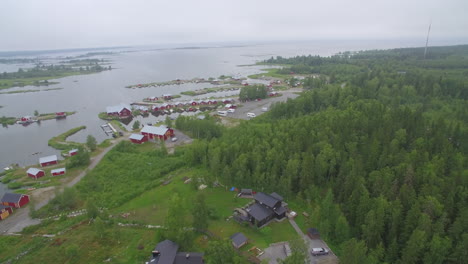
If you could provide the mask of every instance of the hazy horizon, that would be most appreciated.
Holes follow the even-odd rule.
[[[0,51],[46,50],[155,45],[193,43],[266,42],[330,40],[364,41],[368,40],[383,41],[416,41],[424,45],[429,24],[432,24],[429,44],[434,46],[434,42],[444,42],[449,45],[468,43],[468,16],[464,15],[468,7],[468,1],[456,0],[441,1],[433,0],[417,0],[408,2],[403,0],[385,1],[362,0],[353,2],[342,0],[318,0],[313,2],[304,0],[278,1],[256,0],[220,1],[208,0],[171,2],[136,0],[104,0],[100,1],[82,0],[59,1],[55,0],[27,1],[4,0],[0,12],[1,34]]]

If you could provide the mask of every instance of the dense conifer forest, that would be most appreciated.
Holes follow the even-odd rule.
[[[216,177],[208,180],[218,180],[229,185],[269,192],[275,191],[289,198],[297,197],[310,205],[314,213],[312,218],[325,240],[341,249],[341,263],[465,263],[468,258],[468,171],[467,164],[468,142],[468,46],[430,47],[424,60],[424,48],[399,49],[380,51],[349,52],[326,58],[311,56],[269,58],[265,63],[289,65],[277,73],[321,74],[327,78],[307,78],[304,82],[305,91],[299,98],[273,106],[269,113],[231,129],[225,130],[220,137],[195,142],[185,153],[190,164],[202,164],[210,169]]]

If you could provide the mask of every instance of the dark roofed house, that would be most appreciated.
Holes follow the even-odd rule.
[[[3,197],[2,198],[0,203],[3,205],[12,207],[19,208],[25,205],[29,202],[29,197],[28,195],[13,193],[5,193]]]
[[[248,213],[249,219],[250,222],[258,227],[261,227],[265,225],[271,220],[275,218],[278,220],[284,219],[286,215],[287,210],[282,204],[283,199],[279,194],[273,193],[270,195],[260,192],[259,192],[254,195],[255,203],[246,209]]]
[[[203,264],[203,254],[201,253],[185,252],[181,252],[177,253],[179,246],[178,244],[172,241],[168,240],[164,240],[156,245],[155,249],[152,251],[152,255],[150,259],[146,264]]]
[[[247,244],[248,240],[246,236],[242,233],[241,234],[240,232],[235,234],[230,237],[232,241],[233,246],[237,249],[238,249],[244,245]]]

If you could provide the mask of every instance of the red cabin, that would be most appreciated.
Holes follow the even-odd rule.
[[[67,116],[65,112],[56,112],[56,118],[58,119],[62,118],[66,118],[66,116]]]
[[[52,176],[56,176],[63,175],[65,174],[66,170],[65,168],[61,168],[52,170],[51,171]]]
[[[27,175],[30,177],[35,179],[45,176],[45,172],[42,170],[40,170],[36,168],[29,168],[27,171]]]
[[[6,218],[11,214],[12,214],[13,211],[11,207],[3,205],[0,204],[0,220],[2,220]]]
[[[148,140],[147,136],[139,134],[132,134],[129,138],[131,142],[137,144],[141,144],[147,141],[148,141]]]
[[[121,104],[121,105],[107,107],[106,109],[107,115],[112,116],[116,116],[123,117],[123,118],[132,116],[131,108],[130,106],[125,104]]]
[[[69,151],[68,154],[69,156],[73,156],[77,154],[78,153],[78,149],[73,149]]]
[[[27,204],[29,201],[29,197],[28,195],[12,193],[5,193],[3,197],[2,198],[0,203],[3,205],[18,208],[20,208]]]
[[[51,165],[58,164],[58,159],[56,155],[50,155],[52,156],[43,157],[39,159],[39,164],[40,162],[41,167],[49,166]]]
[[[165,140],[170,137],[174,137],[174,130],[165,126],[161,126],[157,127],[153,126],[146,126],[141,130],[141,134],[145,136],[149,139],[158,139]]]

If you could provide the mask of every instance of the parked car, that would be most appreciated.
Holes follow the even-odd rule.
[[[234,113],[235,111],[235,109],[228,109],[227,112],[230,113]]]
[[[323,248],[313,248],[311,252],[312,255],[314,256],[325,255],[326,255],[330,252],[327,249]]]
[[[175,137],[171,138],[172,143],[173,142],[176,142],[178,140],[177,137]]]
[[[254,113],[247,113],[247,117],[254,118],[252,117],[256,117],[256,114]]]
[[[263,107],[262,110],[264,112],[268,111],[268,108],[267,107]]]

